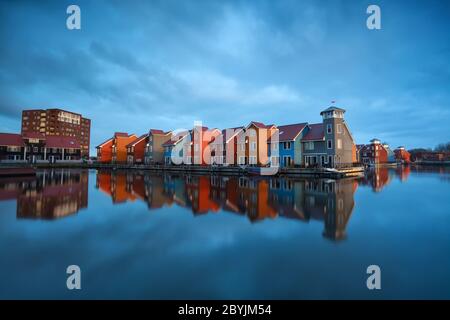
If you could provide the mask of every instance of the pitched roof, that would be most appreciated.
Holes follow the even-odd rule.
[[[133,146],[134,146],[140,142],[148,137],[148,134],[144,134],[134,140],[126,146],[127,148]]]
[[[295,139],[298,135],[307,125],[307,123],[296,123],[298,124],[294,124],[278,126],[279,132],[279,141],[290,141],[295,140]]]
[[[163,147],[168,146],[172,146],[176,144],[189,134],[189,131],[183,131],[185,132],[181,132],[175,135],[172,135],[172,137],[162,144]]]
[[[114,135],[116,137],[129,137],[128,133],[120,132],[115,132]]]
[[[20,134],[6,133],[0,133],[0,145],[5,146],[24,146],[24,143]]]
[[[324,127],[322,123],[318,123],[316,124],[310,124],[308,125],[310,129],[306,135],[302,138],[302,141],[311,141],[324,140]]]
[[[72,137],[58,136],[47,136],[46,141],[46,147],[55,148],[72,148],[76,149],[80,148],[80,145],[76,138]]]
[[[151,129],[150,128],[149,133],[154,134],[166,134],[163,130],[157,129]]]
[[[253,121],[251,121],[250,125],[253,124],[259,128],[267,128],[265,129],[272,127],[273,125],[274,124],[269,125],[265,125],[264,123]]]
[[[101,147],[105,144],[109,142],[112,142],[113,138],[110,138],[106,140],[100,144],[96,146],[96,148],[100,148]]]

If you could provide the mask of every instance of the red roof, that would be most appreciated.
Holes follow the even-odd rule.
[[[307,125],[307,123],[298,123],[296,124],[292,124],[288,125],[278,126],[279,132],[279,141],[291,141],[295,139],[298,135]]]
[[[133,146],[134,146],[140,142],[144,139],[148,137],[148,134],[144,134],[134,140],[126,146],[127,148]]]
[[[157,129],[151,129],[148,131],[152,134],[165,134],[163,130]]]
[[[80,145],[78,141],[74,137],[54,136],[47,136],[46,141],[46,147],[55,148],[68,148],[79,149]]]
[[[24,143],[20,134],[4,133],[0,133],[0,145],[5,146],[24,146]]]
[[[269,128],[273,126],[272,124],[270,125],[265,125],[265,124],[260,122],[252,121],[251,123],[258,127],[259,128]]]
[[[127,137],[129,136],[128,133],[120,132],[115,132],[114,136],[119,137],[119,136],[123,137]]]
[[[26,132],[22,134],[22,137],[25,139],[36,139],[45,140],[46,138],[44,134],[35,132]]]
[[[324,140],[324,127],[322,123],[317,123],[319,124],[310,124],[308,125],[310,129],[306,135],[302,138],[302,141],[311,141]]]

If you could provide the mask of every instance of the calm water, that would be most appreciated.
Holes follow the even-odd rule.
[[[277,179],[169,175],[154,175],[149,173],[69,170],[39,171],[37,178],[0,178],[0,298],[167,298],[171,299],[204,298],[243,299],[354,298],[450,298],[450,169],[437,168],[385,169],[370,172],[365,178],[343,180]],[[66,287],[66,267],[73,264],[79,265],[82,273],[82,290],[69,291]],[[382,290],[371,291],[366,288],[366,267],[372,264],[380,265]]]

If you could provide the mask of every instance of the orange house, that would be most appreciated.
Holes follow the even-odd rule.
[[[266,125],[260,122],[252,121],[249,125],[238,133],[237,140],[237,144],[236,157],[239,165],[256,165],[260,166],[268,164],[268,142],[277,129],[276,125]]]
[[[125,133],[116,132],[113,137],[107,140],[101,144],[97,146],[97,160],[102,163],[118,163],[127,161],[127,145],[138,138],[135,134],[129,135]]]
[[[112,152],[113,138],[111,138],[96,147],[97,151],[97,161],[103,163],[111,163],[112,159]]]
[[[127,161],[129,164],[138,163],[144,163],[145,151],[146,146],[148,138],[148,134],[143,134],[143,135],[138,138],[137,138],[126,146],[127,150]]]
[[[217,129],[212,129],[210,130],[206,127],[199,126],[195,126],[191,133],[191,145],[189,149],[191,156],[187,158],[187,163],[192,164],[204,165],[211,164],[211,149],[210,142],[214,140],[214,139],[221,134],[221,131]]]
[[[127,145],[133,141],[137,139],[137,137],[135,134],[121,133],[116,132],[113,139],[112,150],[112,163],[125,163],[127,160]]]

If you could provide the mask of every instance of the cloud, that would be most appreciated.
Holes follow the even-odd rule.
[[[219,73],[210,71],[192,71],[174,71],[174,77],[180,80],[182,86],[185,86],[189,93],[196,99],[209,101],[242,105],[253,105],[257,106],[287,103],[296,103],[300,101],[299,94],[287,86],[271,84],[262,87],[256,88],[250,84],[245,84],[235,78],[229,77]]]

